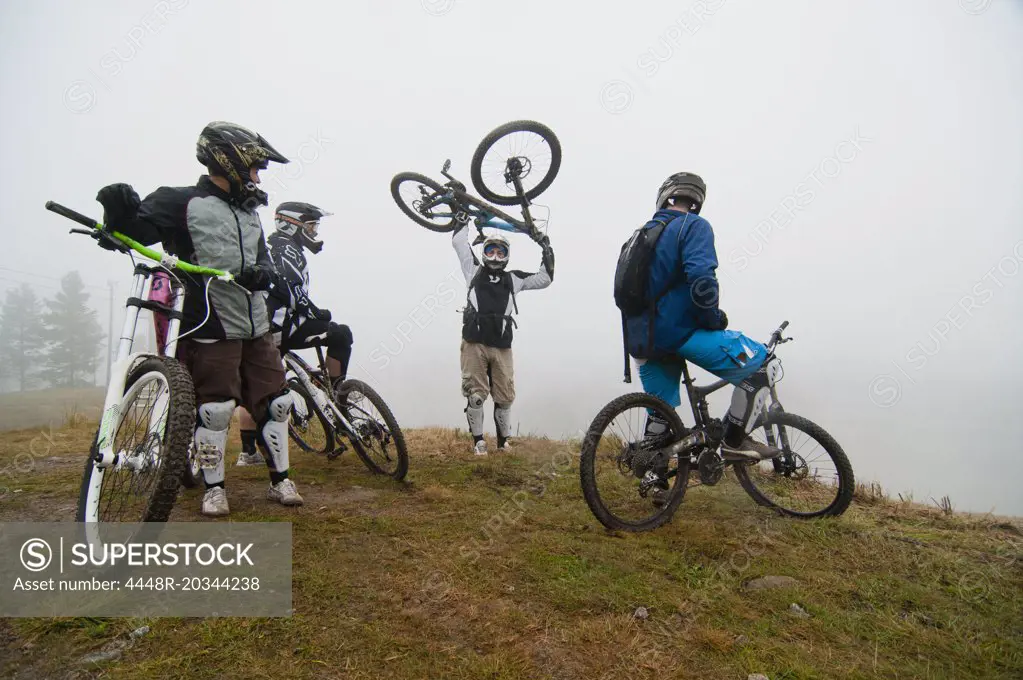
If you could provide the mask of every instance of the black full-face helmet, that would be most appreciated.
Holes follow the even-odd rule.
[[[250,170],[254,167],[265,170],[269,162],[286,163],[290,161],[271,146],[261,135],[239,125],[223,121],[215,121],[208,124],[202,131],[197,142],[196,159],[212,173],[226,178],[230,184],[232,195],[242,200],[254,198],[263,205],[268,205],[268,196],[250,180]]]
[[[669,199],[683,198],[689,201],[690,212],[699,214],[706,197],[706,186],[702,178],[694,173],[680,172],[672,175],[664,181],[658,191],[656,210],[660,210],[665,207]]]
[[[311,204],[302,202],[285,202],[278,205],[275,211],[275,223],[277,231],[291,237],[297,242],[315,254],[321,252],[323,245],[323,241],[317,239],[320,218],[333,214]]]

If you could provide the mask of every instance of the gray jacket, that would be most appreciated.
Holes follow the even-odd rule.
[[[204,175],[192,187],[161,187],[144,199],[134,220],[118,230],[148,246],[161,241],[165,251],[193,264],[239,274],[243,268],[258,264],[272,268],[259,215],[253,210],[246,209]],[[209,339],[248,339],[262,336],[270,330],[265,298],[262,294],[250,295],[238,285],[214,280],[210,286],[210,313],[206,323],[205,277],[177,273],[187,287],[181,333],[203,325],[189,337]]]

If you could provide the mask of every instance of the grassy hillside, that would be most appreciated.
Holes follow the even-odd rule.
[[[83,415],[98,420],[102,408],[104,397],[104,389],[97,387],[83,388],[49,389],[32,391],[0,394],[0,432],[8,430],[35,427],[59,427],[75,414]]]
[[[264,501],[265,471],[232,467],[228,475],[233,520],[294,521],[294,617],[271,619],[70,619],[0,620],[0,677],[211,678],[744,678],[757,672],[772,678],[1020,678],[1023,674],[1023,538],[1017,525],[990,518],[966,517],[882,499],[859,501],[838,521],[788,521],[756,506],[728,476],[718,487],[692,488],[673,524],[646,535],[609,535],[593,520],[580,495],[575,446],[544,440],[520,441],[513,455],[474,459],[464,436],[448,429],[408,432],[412,461],[408,484],[399,485],[370,476],[355,459],[330,462],[296,452],[295,477],[307,503],[294,511]],[[0,443],[0,520],[72,518],[82,459],[92,429],[81,424],[55,433],[42,454],[35,431],[6,432]],[[176,520],[198,520],[199,491],[183,491],[176,511]],[[781,588],[753,589],[749,584],[764,575],[794,578]],[[151,630],[134,642],[126,634],[144,624]],[[108,651],[109,661],[85,661],[85,654]],[[24,457],[33,440],[40,454]]]

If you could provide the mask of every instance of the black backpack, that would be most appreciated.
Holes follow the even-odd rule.
[[[650,278],[650,268],[657,244],[668,223],[657,218],[657,225],[649,228],[645,225],[635,231],[628,241],[623,244],[616,268],[614,283],[614,294],[615,304],[621,310],[624,353],[624,375],[626,383],[631,383],[631,367],[628,351],[627,319],[649,311],[648,355],[652,350],[654,323],[657,302],[674,286],[674,280],[663,289],[655,294],[648,290]]]
[[[658,224],[648,229],[645,225],[635,231],[628,241],[623,244],[617,264],[614,281],[614,297],[616,306],[620,309],[624,318],[636,316],[648,310],[652,303],[656,303],[656,299],[651,300],[648,289],[651,264],[657,243],[667,225],[663,220],[656,220]]]

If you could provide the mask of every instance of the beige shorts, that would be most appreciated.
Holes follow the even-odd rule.
[[[473,394],[480,394],[484,399],[491,393],[495,404],[509,405],[514,401],[515,395],[513,357],[511,349],[498,349],[475,343],[469,343],[463,340],[461,346],[462,394],[467,397]]]

